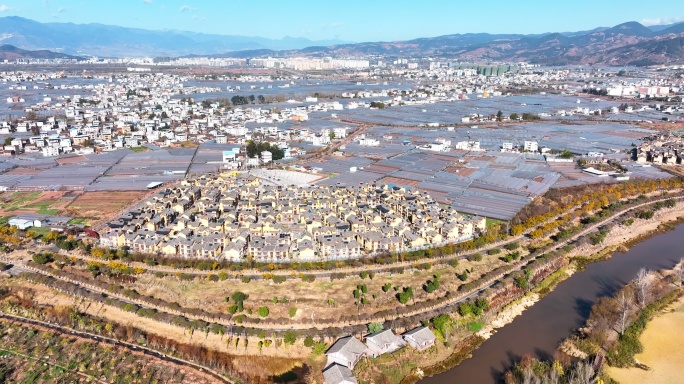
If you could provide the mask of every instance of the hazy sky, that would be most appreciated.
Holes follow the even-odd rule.
[[[425,0],[421,1],[389,0],[113,0],[0,0],[0,17],[14,15],[45,22],[99,23],[158,30],[171,29],[220,34],[257,36],[280,38],[287,36],[305,37],[313,40],[336,39],[351,41],[391,41],[458,33],[526,33],[563,32],[592,29],[599,26],[612,26],[627,21],[639,21],[645,24],[657,24],[684,21],[684,0],[661,0],[650,4],[652,0],[483,0]]]

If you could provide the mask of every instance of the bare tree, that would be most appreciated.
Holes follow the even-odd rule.
[[[684,283],[684,258],[682,258],[676,265],[673,270],[673,271],[675,278],[675,282],[678,286],[682,286]]]
[[[649,297],[651,285],[650,272],[643,268],[639,270],[639,271],[635,280],[634,281],[637,292],[637,299],[639,306],[643,309],[646,305],[646,303]]]
[[[617,308],[619,312],[619,315],[617,327],[617,331],[622,335],[623,335],[628,325],[629,317],[633,310],[633,296],[626,293],[624,289],[623,289],[616,298],[617,302]]]
[[[569,377],[568,383],[575,384],[592,384],[596,383],[595,376],[595,372],[590,363],[579,362],[575,368],[571,370]]]

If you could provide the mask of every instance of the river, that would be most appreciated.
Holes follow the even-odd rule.
[[[474,352],[472,358],[466,360],[456,367],[443,373],[420,381],[421,384],[471,383],[476,384],[501,383],[503,374],[512,364],[527,354],[543,359],[551,359],[559,343],[575,330],[583,325],[589,314],[593,304],[599,297],[611,295],[619,288],[635,277],[640,268],[645,268],[649,270],[670,269],[684,256],[681,240],[684,235],[684,223],[671,231],[651,238],[636,245],[626,252],[617,252],[608,260],[591,264],[583,271],[577,273],[558,285],[556,289],[507,325],[500,329]]]

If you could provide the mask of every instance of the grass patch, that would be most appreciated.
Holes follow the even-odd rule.
[[[34,232],[39,235],[43,236],[50,232],[52,230],[48,227],[32,227],[31,226],[30,231]]]
[[[537,293],[541,296],[543,296],[549,293],[561,282],[565,280],[569,276],[567,273],[567,267],[562,267],[562,268],[551,274],[537,284],[533,291]]]
[[[39,192],[15,192],[8,196],[3,202],[0,206],[3,210],[8,211],[15,210],[24,205],[31,202],[40,197],[41,193]]]
[[[40,202],[27,205],[23,208],[38,209],[35,211],[39,214],[52,215],[57,215],[60,211],[61,210],[54,209],[50,209],[51,205],[55,202],[53,201],[44,201]]]
[[[388,354],[382,355],[374,359],[369,358],[361,361],[354,370],[356,373],[360,383],[372,383],[381,382],[395,384],[400,383],[417,365],[411,358],[410,352],[405,349]]]
[[[132,151],[138,153],[142,152],[146,152],[150,149],[142,146],[136,146],[138,147],[134,147],[128,148]]]
[[[79,218],[74,218],[68,222],[68,224],[75,225],[89,225],[89,221],[87,219]]]
[[[12,216],[1,216],[0,219],[0,225],[2,225],[7,224],[11,217]]]
[[[469,331],[474,333],[479,331],[484,325],[484,323],[483,322],[473,321],[475,322],[470,322],[467,326],[467,328]]]
[[[495,219],[487,218],[486,219],[486,228],[490,228],[492,227],[501,225],[505,223],[504,221]]]

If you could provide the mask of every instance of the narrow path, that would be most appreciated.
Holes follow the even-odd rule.
[[[115,339],[96,334],[75,330],[61,325],[10,314],[0,313],[0,318],[32,326],[36,326],[52,330],[64,335],[76,336],[93,341],[104,343],[134,351],[138,351],[156,358],[172,363],[193,368],[209,375],[219,380],[224,383],[234,383],[230,379],[212,369],[203,366],[194,362],[168,355],[162,352],[146,347]],[[96,379],[98,382],[102,382]]]

